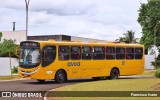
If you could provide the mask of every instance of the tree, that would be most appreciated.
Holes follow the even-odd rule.
[[[160,0],[148,0],[148,3],[144,4],[146,3],[142,3],[139,9],[139,14],[138,21],[142,28],[142,35],[143,33],[141,40],[140,38],[140,43],[145,45],[145,48],[150,48],[153,46],[151,45],[156,45],[157,48],[160,44]]]
[[[122,41],[120,42],[127,41],[130,43],[138,43],[137,40],[139,38],[135,38],[135,32],[131,30],[130,30],[123,34],[125,36],[123,37],[118,37],[120,38],[115,40],[118,41]]]
[[[9,57],[9,51],[11,54],[11,56],[15,56],[15,52],[17,45],[15,44],[15,40],[11,40],[10,38],[10,40],[4,39],[5,40],[1,43],[0,44],[0,57]]]
[[[10,65],[11,77],[12,79],[12,70],[11,61],[11,57],[13,57],[14,56],[15,58],[15,51],[17,47],[16,43],[15,45],[15,40],[10,40],[12,39],[7,40],[9,39],[4,39],[3,42],[0,42],[0,57],[9,57],[10,61]],[[17,71],[15,67],[13,70],[13,71]],[[3,35],[0,35],[0,39],[2,36]]]
[[[143,34],[141,39],[140,42],[142,45],[143,43],[146,49],[150,48],[149,49],[154,45],[158,48],[158,50],[159,54],[155,60],[156,66],[157,67],[159,67],[160,65],[160,47],[159,49],[160,43],[160,0],[147,0],[149,1],[145,4],[146,3],[142,3],[139,9],[139,14],[138,21],[142,28],[142,34]]]

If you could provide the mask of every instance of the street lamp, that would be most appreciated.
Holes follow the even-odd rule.
[[[27,41],[28,31],[28,8],[30,0],[25,0],[26,6],[26,39]]]

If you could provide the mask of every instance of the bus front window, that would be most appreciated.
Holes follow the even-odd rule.
[[[40,62],[40,53],[39,49],[33,48],[25,49],[27,48],[23,49],[20,49],[20,58],[19,63],[22,68],[23,66],[26,67],[33,67],[39,64]]]

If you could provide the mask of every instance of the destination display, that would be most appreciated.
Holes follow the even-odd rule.
[[[25,47],[39,47],[39,43],[33,42],[21,42],[20,46]]]

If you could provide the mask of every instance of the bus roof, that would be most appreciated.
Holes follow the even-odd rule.
[[[143,47],[145,46],[140,44],[136,44],[121,42],[116,43],[118,42],[103,42],[105,43],[93,41],[92,42],[88,42],[74,41],[61,41],[49,40],[47,41],[32,41],[35,42],[39,42],[40,44],[49,45],[69,45],[73,46],[71,45],[78,46],[82,46],[80,45],[87,46],[122,46],[131,47],[129,46],[134,47],[134,46],[137,47]]]

